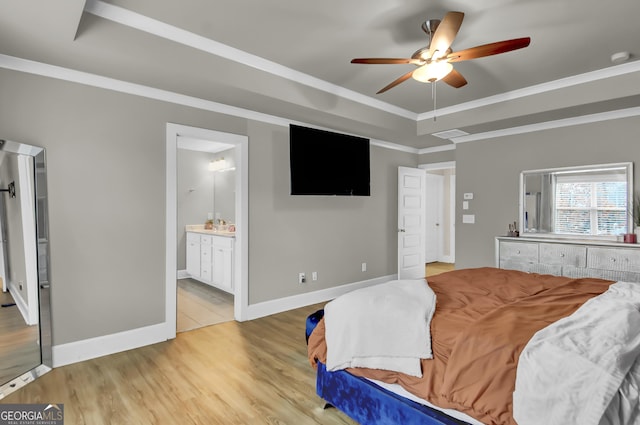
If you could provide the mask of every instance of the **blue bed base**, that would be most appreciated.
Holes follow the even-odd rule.
[[[316,388],[317,394],[331,406],[336,407],[357,422],[364,425],[455,425],[468,424],[431,408],[420,404],[393,393],[381,387],[366,379],[355,376],[343,370],[332,372],[327,371],[324,364],[318,361]],[[324,314],[322,309],[306,317],[306,340]]]

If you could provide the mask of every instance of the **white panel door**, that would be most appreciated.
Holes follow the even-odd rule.
[[[440,261],[443,255],[443,200],[444,176],[436,174],[426,173],[426,179],[425,188],[426,192],[425,239],[426,248],[425,263]]]
[[[425,274],[425,265],[424,261],[425,255],[425,184],[426,174],[424,170],[399,166],[398,174],[398,279],[408,279],[423,278]]]

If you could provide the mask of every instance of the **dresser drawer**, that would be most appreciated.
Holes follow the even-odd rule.
[[[587,268],[578,268],[570,266],[562,267],[562,275],[567,277],[576,278],[597,278],[615,281],[623,281],[640,283],[640,273],[636,272],[611,270]]]
[[[211,245],[212,243],[212,236],[208,235],[200,235],[200,243],[204,245]]]
[[[565,244],[541,243],[539,246],[539,262],[543,264],[556,265],[569,265],[577,267],[586,267],[587,257],[587,247],[585,246]]]
[[[530,273],[546,274],[557,275],[561,275],[563,266],[558,264],[552,265],[554,264],[531,263],[526,271]]]
[[[502,241],[499,246],[499,253],[500,265],[512,263],[538,263],[538,243],[526,243]]]
[[[609,248],[589,247],[587,254],[587,268],[619,271],[640,272],[640,251],[633,249]]]

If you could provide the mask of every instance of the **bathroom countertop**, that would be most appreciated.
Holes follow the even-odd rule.
[[[235,238],[235,232],[231,232],[223,230],[207,229],[204,228],[204,225],[185,225],[185,232],[190,232],[210,235]]]

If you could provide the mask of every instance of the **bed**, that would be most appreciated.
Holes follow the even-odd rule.
[[[354,367],[331,371],[327,370],[327,350],[324,311],[316,312],[307,318],[308,353],[310,362],[317,371],[316,392],[327,404],[336,407],[361,424],[498,424],[515,425],[514,400],[518,401],[517,406],[528,405],[520,400],[534,398],[531,394],[545,393],[547,388],[555,388],[554,374],[563,374],[562,362],[547,352],[549,342],[556,338],[559,346],[566,343],[566,334],[580,334],[582,323],[598,316],[592,327],[612,328],[608,320],[624,309],[629,316],[620,319],[625,330],[624,343],[614,339],[606,344],[623,347],[617,357],[609,359],[606,353],[588,361],[610,361],[616,364],[624,363],[623,371],[613,375],[633,375],[621,398],[640,399],[635,392],[640,385],[640,293],[634,292],[637,285],[630,289],[625,287],[609,311],[594,312],[594,308],[605,309],[593,303],[608,295],[617,283],[608,280],[589,278],[577,279],[493,268],[478,268],[452,271],[428,278],[427,283],[437,297],[437,306],[429,327],[433,358],[421,360],[422,376],[418,377],[387,370]],[[548,398],[540,397],[529,405],[556,416],[557,423],[569,423],[566,411],[557,410]],[[528,423],[553,423],[553,418],[518,407],[518,425]],[[639,407],[622,405],[613,414],[626,415],[632,419],[621,424],[640,419]],[[529,372],[536,369],[540,358],[554,360],[546,367],[547,374]],[[557,391],[579,391],[584,381],[572,382],[564,390],[559,385]],[[560,324],[562,328],[551,337],[543,332]],[[528,368],[525,373],[517,364],[522,357]],[[633,299],[628,308],[618,308],[626,299]],[[598,341],[602,340],[602,333],[588,337]],[[582,358],[576,355],[575,365],[581,365]],[[516,389],[516,374],[520,386]],[[540,333],[545,337],[538,342]]]

